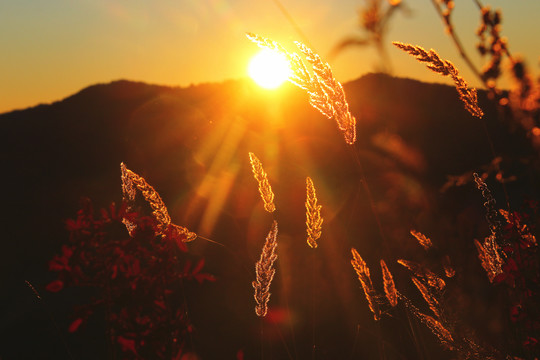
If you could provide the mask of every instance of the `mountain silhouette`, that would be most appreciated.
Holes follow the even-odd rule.
[[[1,114],[0,153],[3,171],[2,184],[4,202],[0,276],[3,302],[0,328],[1,358],[65,358],[65,350],[48,315],[53,312],[63,332],[69,319],[70,298],[46,294],[43,287],[55,276],[48,272],[47,263],[67,239],[64,220],[75,217],[81,197],[90,197],[97,208],[121,201],[120,162],[143,177],[161,194],[174,222],[225,245],[236,257],[225,255],[223,249],[199,239],[190,245],[190,250],[205,257],[208,271],[217,275],[218,281],[199,289],[191,300],[192,318],[201,335],[197,348],[203,358],[233,358],[239,349],[256,350],[257,330],[253,328],[252,275],[244,270],[252,269],[272,220],[262,209],[247,152],[253,152],[261,159],[276,194],[277,216],[282,236],[280,260],[290,272],[277,275],[282,284],[270,301],[283,306],[285,293],[291,306],[309,303],[311,274],[305,274],[310,252],[305,243],[304,226],[305,176],[310,176],[317,187],[325,219],[321,249],[318,286],[323,296],[317,301],[319,326],[331,329],[319,332],[321,352],[338,355],[341,346],[355,342],[355,320],[371,321],[349,263],[350,246],[358,248],[375,267],[382,256],[390,261],[420,252],[407,231],[418,227],[440,242],[440,253],[474,252],[473,238],[485,236],[481,194],[471,185],[445,188],[449,176],[481,171],[494,162],[492,144],[500,165],[518,179],[506,186],[511,199],[537,195],[538,176],[523,160],[535,153],[519,130],[511,132],[483,91],[478,96],[486,116],[482,121],[467,114],[453,87],[371,73],[344,85],[352,113],[356,116],[358,140],[354,146],[346,145],[333,120],[328,120],[309,106],[305,92],[288,84],[276,92],[262,90],[246,79],[173,88],[123,80],[91,86],[59,102]],[[311,342],[310,321],[302,322],[309,309],[296,309],[301,333],[295,339],[300,345]],[[98,358],[106,353],[100,343],[87,352],[72,349],[78,358]],[[70,348],[89,348],[84,338],[73,333],[66,340]],[[499,203],[505,202],[501,183],[489,183]],[[42,303],[37,302],[25,279],[44,295]],[[492,314],[486,310],[474,314],[476,322]],[[367,197],[362,181],[368,182],[374,202]],[[300,358],[308,358],[311,349],[299,350]],[[466,262],[456,264],[463,269],[476,266]],[[366,344],[365,356],[376,350]],[[386,239],[380,239],[379,220]]]

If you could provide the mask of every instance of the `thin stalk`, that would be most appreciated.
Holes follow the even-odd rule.
[[[446,24],[448,31],[450,37],[457,49],[460,55],[474,75],[481,81],[484,86],[493,96],[496,100],[497,91],[495,88],[489,85],[478,69],[471,60],[462,43],[455,31],[450,19],[446,19],[443,14],[441,7],[437,0],[431,0],[431,1],[435,8],[437,13],[443,22]],[[492,156],[495,160],[497,156],[493,142],[489,133],[485,119],[482,119],[483,129],[488,141],[488,142]],[[507,209],[511,208],[510,207],[509,195],[505,183],[502,183],[503,191],[504,192]],[[473,0],[481,11],[483,7],[479,0]],[[510,59],[512,59],[511,55],[505,46],[505,52]],[[500,165],[497,163],[495,165],[498,172],[500,173],[501,171]]]
[[[286,341],[277,323],[274,323],[274,325],[279,336],[284,346],[288,356],[288,359],[293,360],[293,358]]]
[[[289,303],[287,298],[285,298],[287,313],[289,329],[290,329],[292,339],[293,343],[293,347],[295,356],[295,359],[298,359],[298,354],[297,350],[296,341],[294,330],[292,322],[292,319],[290,315],[291,313]]]
[[[73,360],[74,358],[70,350],[65,338],[62,334],[54,316],[48,306],[44,303],[42,298],[38,292],[34,287],[29,281],[25,280],[26,285],[31,289],[35,296],[38,302],[49,316],[51,322],[65,349],[69,359]]]
[[[503,49],[504,51],[504,52],[508,57],[512,62],[513,60],[513,58],[511,54],[506,46],[505,45]],[[482,10],[484,7],[480,1],[478,0],[473,0],[473,1],[477,6],[480,9],[478,10]]]
[[[312,251],[311,261],[312,272],[311,270],[312,276],[311,288],[312,292],[311,296],[312,302],[312,360],[314,360],[316,355],[315,326],[316,323],[315,318],[316,313],[315,292],[315,283],[316,279],[315,272],[315,253],[316,252]],[[315,249],[310,249],[313,250]]]
[[[189,327],[190,321],[189,312],[189,308],[186,296],[186,293],[182,277],[179,278],[180,282],[180,284],[184,305],[184,311],[188,325]],[[196,354],[196,350],[192,333],[188,328],[188,331],[187,331],[190,343],[192,349]]]
[[[301,29],[297,23],[284,6],[279,0],[273,0],[273,1],[298,34],[302,40],[303,43],[305,44],[313,50],[315,50],[315,49],[310,43],[306,35],[305,34]]]
[[[360,325],[358,324],[357,323],[356,331],[355,335],[352,349],[351,354],[349,358],[349,360],[352,360],[354,356],[356,348],[358,341],[360,329]]]
[[[410,330],[410,336],[412,337],[419,359],[423,359],[425,358],[424,353],[422,350],[418,341],[418,338],[414,329],[412,321],[409,313],[406,308],[405,308],[404,312],[408,322],[408,326]]]
[[[385,251],[387,256],[391,256],[391,252],[388,246],[387,239],[384,233],[381,221],[375,207],[375,205],[372,193],[366,177],[365,171],[359,157],[358,152],[351,149],[354,156],[356,164],[358,168],[360,177],[360,183],[361,183],[367,198],[373,215],[376,222],[379,233],[381,237],[383,247]]]
[[[106,286],[107,301],[106,299],[107,326],[108,326],[106,333],[108,334],[109,346],[110,355],[112,360],[116,360],[117,356],[116,357],[115,337],[115,333],[113,328],[111,324],[112,312],[112,306],[111,308],[112,303],[111,288],[109,280]]]
[[[376,322],[377,340],[377,347],[378,345],[380,359],[382,360],[386,359],[386,354],[384,346],[384,341],[382,338],[381,331],[380,322]]]
[[[261,356],[261,360],[264,360],[264,332],[263,328],[264,326],[262,317],[260,317],[260,346]]]
[[[431,0],[431,1],[435,8],[437,13],[441,19],[447,26],[448,31],[451,39],[456,47],[460,55],[467,64],[469,68],[482,83],[486,89],[490,89],[486,81],[482,76],[480,72],[471,60],[464,48],[460,39],[455,32],[450,20],[446,21],[441,8],[437,0]]]

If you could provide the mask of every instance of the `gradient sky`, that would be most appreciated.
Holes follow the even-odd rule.
[[[244,34],[249,31],[274,39],[293,51],[292,42],[301,38],[273,0],[46,0],[3,0],[0,4],[0,112],[59,100],[93,84],[125,79],[165,85],[183,86],[204,82],[212,82],[245,77],[248,59],[259,49],[246,39]],[[347,36],[361,34],[357,27],[357,9],[364,4],[364,0],[280,0],[316,50],[324,58],[338,41]],[[436,49],[443,58],[453,61],[471,85],[479,85],[464,64],[447,36],[430,0],[407,0],[407,4],[412,11],[410,16],[396,14],[390,25],[388,41],[401,41]],[[503,10],[503,35],[508,37],[511,51],[526,58],[533,73],[538,74],[538,61],[540,54],[540,27],[538,23],[540,0],[492,0],[488,3]],[[345,82],[373,70],[377,62],[377,53],[368,48],[351,48],[329,61],[338,80]],[[483,63],[476,53],[474,32],[479,23],[479,13],[472,0],[457,0],[453,17],[460,36],[477,64]],[[425,67],[389,44],[395,75],[416,78],[427,81],[445,82],[440,76],[429,72]]]

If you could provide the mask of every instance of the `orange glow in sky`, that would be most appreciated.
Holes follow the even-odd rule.
[[[330,64],[337,79],[343,83],[377,69],[379,58],[373,47],[351,47],[332,59],[328,56],[334,46],[343,39],[363,36],[358,27],[358,9],[366,4],[365,0],[345,0],[337,2],[322,0],[280,0],[297,27],[293,26],[273,0],[207,0],[157,1],[134,0],[130,1],[88,0],[50,0],[46,1],[0,1],[0,43],[2,50],[0,61],[0,113],[60,100],[90,85],[123,79],[163,85],[179,86],[247,77],[247,62],[259,49],[245,37],[245,32],[253,32],[272,39],[293,50],[295,39],[304,42],[297,30],[301,29],[313,50]],[[443,78],[426,70],[424,66],[391,45],[391,41],[400,41],[435,49],[445,59],[452,61],[471,86],[480,86],[458,54],[429,0],[402,0],[411,9],[409,15],[398,13],[390,20],[387,36],[387,49],[394,75],[434,82],[446,82]],[[503,16],[502,33],[507,38],[512,53],[523,55],[534,74],[538,74],[537,60],[540,54],[537,19],[540,9],[540,1],[484,0],[483,4],[502,9]],[[477,53],[475,31],[480,22],[480,14],[473,1],[457,2],[452,15],[456,30],[475,63],[480,67],[486,62]]]

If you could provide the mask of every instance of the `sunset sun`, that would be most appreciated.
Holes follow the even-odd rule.
[[[278,87],[287,80],[290,75],[291,70],[290,69],[289,63],[285,56],[275,51],[268,49],[263,49],[255,55],[250,61],[248,69],[248,72],[251,78],[260,86],[267,89],[274,89]]]

